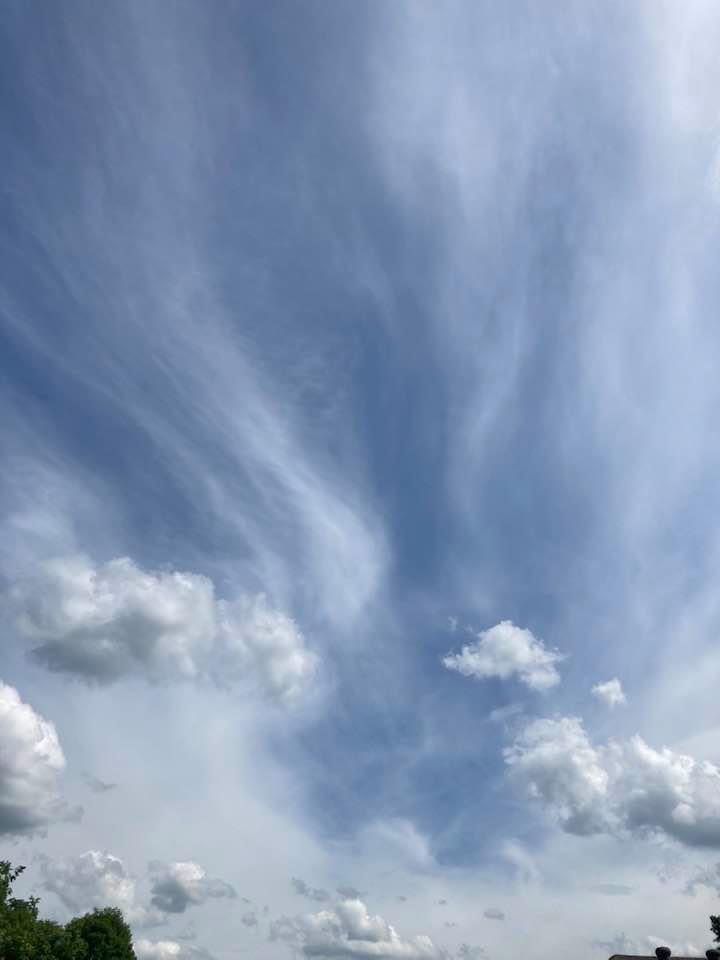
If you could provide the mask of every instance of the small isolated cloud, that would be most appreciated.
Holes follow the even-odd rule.
[[[418,936],[408,939],[401,938],[392,926],[381,917],[369,915],[366,905],[361,900],[347,900],[336,905],[334,909],[297,917],[283,917],[271,924],[270,939],[284,941],[301,951],[305,956],[326,958],[332,960],[343,958],[376,958],[380,960],[442,960],[442,951],[426,936]]]
[[[97,793],[104,793],[112,790],[116,788],[118,784],[103,781],[99,778],[94,776],[86,775],[84,777],[85,781],[90,788],[92,790]]]
[[[439,899],[438,901],[438,905],[442,906],[446,906],[448,902],[446,899]]]
[[[43,564],[35,576],[15,583],[10,593],[18,628],[32,645],[32,657],[50,670],[67,673],[91,683],[108,684],[130,675],[139,675],[154,683],[211,678],[224,687],[248,680],[270,699],[290,701],[302,692],[314,677],[318,664],[318,656],[308,649],[301,631],[291,619],[271,606],[263,595],[242,597],[232,602],[216,599],[213,583],[205,576],[184,572],[144,571],[128,558],[119,558],[96,566],[84,555],[58,557]]]
[[[134,942],[134,951],[138,960],[213,960],[212,955],[206,950],[187,943],[180,943],[175,940],[167,939],[156,941],[151,941],[147,939],[139,939]]]
[[[341,885],[336,888],[336,891],[341,898],[346,899],[362,899],[364,894],[351,885]]]
[[[298,895],[317,902],[326,902],[331,899],[330,894],[327,890],[320,888],[311,888],[304,880],[294,877],[290,879],[293,888]]]
[[[491,907],[484,910],[483,915],[486,919],[499,920],[505,920],[505,914],[501,909]]]
[[[257,916],[254,911],[248,911],[241,916],[241,922],[247,927],[257,927],[259,922]]]
[[[42,855],[39,860],[44,889],[54,893],[72,915],[88,912],[93,909],[109,906],[120,908],[128,921],[135,926],[155,926],[165,922],[166,916],[157,910],[147,909],[137,904],[135,881],[126,868],[122,860],[108,853],[95,850],[90,850],[74,858],[50,858]]]
[[[614,678],[603,683],[599,683],[593,686],[591,691],[593,696],[604,703],[611,709],[618,705],[626,703],[626,697],[618,678]]]
[[[199,905],[211,898],[233,898],[237,896],[233,887],[225,881],[207,876],[206,872],[199,864],[192,862],[174,862],[166,864],[159,861],[151,861],[148,868],[151,875],[151,903],[162,912],[176,914],[183,913],[190,905]]]
[[[605,745],[592,744],[579,718],[562,717],[553,719],[538,719],[528,724],[504,753],[511,778],[522,785],[531,799],[539,803],[564,831],[578,835],[634,833],[664,835],[691,846],[720,846],[720,768],[668,749],[654,750],[640,736],[611,740]]]
[[[397,897],[397,901],[402,903],[407,902],[408,898],[404,895],[398,895]]]
[[[489,629],[477,633],[474,640],[463,647],[460,653],[447,655],[442,662],[446,668],[477,679],[496,677],[503,679],[514,676],[532,690],[545,691],[558,684],[561,680],[555,665],[565,658],[557,651],[549,649],[529,630],[517,627],[510,621],[502,621]]]
[[[59,778],[65,767],[65,759],[54,725],[35,712],[31,706],[22,701],[16,688],[0,682],[0,836],[31,833],[42,830],[53,822],[79,819],[83,809],[68,804],[59,794]]]

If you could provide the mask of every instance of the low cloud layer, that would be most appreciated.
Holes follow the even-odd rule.
[[[153,861],[148,865],[151,878],[151,901],[154,906],[165,913],[182,914],[189,906],[202,904],[209,899],[228,898],[233,899],[237,897],[236,890],[228,883],[218,878],[209,877],[200,865],[190,861],[163,863],[159,861]]]
[[[549,649],[529,630],[517,627],[510,621],[502,621],[489,629],[478,633],[472,642],[463,646],[460,653],[447,655],[442,662],[446,668],[477,679],[496,677],[503,679],[515,677],[532,690],[543,691],[555,686],[561,681],[555,665],[565,657],[557,651]]]
[[[368,957],[391,960],[440,960],[442,953],[428,936],[418,936],[408,939],[401,938],[392,926],[381,917],[369,915],[366,905],[361,900],[346,900],[336,905],[332,910],[296,917],[283,917],[271,924],[271,940],[282,940],[301,950],[305,956],[331,959],[352,957],[359,958]]]
[[[201,575],[186,572],[144,571],[126,556],[96,566],[84,555],[58,557],[43,563],[34,577],[16,583],[10,592],[19,630],[32,645],[32,657],[52,671],[67,673],[92,683],[107,684],[130,675],[140,675],[155,683],[211,677],[223,687],[248,681],[272,700],[293,700],[308,686],[318,666],[317,655],[309,650],[297,625],[283,613],[271,607],[264,595],[241,597],[233,602],[217,599],[212,581]]]
[[[720,847],[720,768],[664,748],[657,752],[639,736],[608,741],[606,745],[593,745],[579,718],[561,717],[553,719],[539,719],[530,723],[504,752],[511,778],[523,786],[529,797],[541,804],[550,816],[566,832],[578,835],[634,833],[664,835],[691,846]]]
[[[604,703],[610,708],[626,703],[626,697],[621,684],[618,678],[614,678],[606,682],[600,683],[593,686],[591,691],[593,696]]]
[[[82,808],[70,806],[59,794],[59,779],[66,765],[64,756],[54,725],[35,712],[30,705],[22,701],[16,688],[0,682],[0,836],[30,833],[44,829],[49,823],[60,820],[79,819]]]

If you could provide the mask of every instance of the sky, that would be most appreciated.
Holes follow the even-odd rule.
[[[720,9],[710,0],[569,0],[561,5],[463,1],[69,0],[61,4],[5,0],[0,31],[1,202],[0,231],[0,858],[27,865],[17,890],[41,896],[41,913],[62,921],[96,906],[119,906],[131,924],[138,960],[494,960],[521,951],[556,960],[655,950],[701,956],[711,944],[708,915],[720,912],[720,443],[720,274]]]

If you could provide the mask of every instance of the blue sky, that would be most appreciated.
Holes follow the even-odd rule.
[[[305,956],[477,960],[533,945],[540,954],[648,952],[660,941],[680,952],[704,952],[720,886],[718,506],[717,258],[720,169],[717,113],[719,14],[712,3],[570,3],[555,12],[532,3],[329,3],[70,2],[54,6],[10,1],[0,31],[3,144],[0,299],[2,673],[0,836],[4,857],[33,864],[22,880],[57,918],[112,900],[131,917],[140,960]]]

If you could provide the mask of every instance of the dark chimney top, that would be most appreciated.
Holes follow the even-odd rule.
[[[658,960],[669,960],[671,955],[671,951],[668,947],[660,946],[655,949],[655,954]]]

